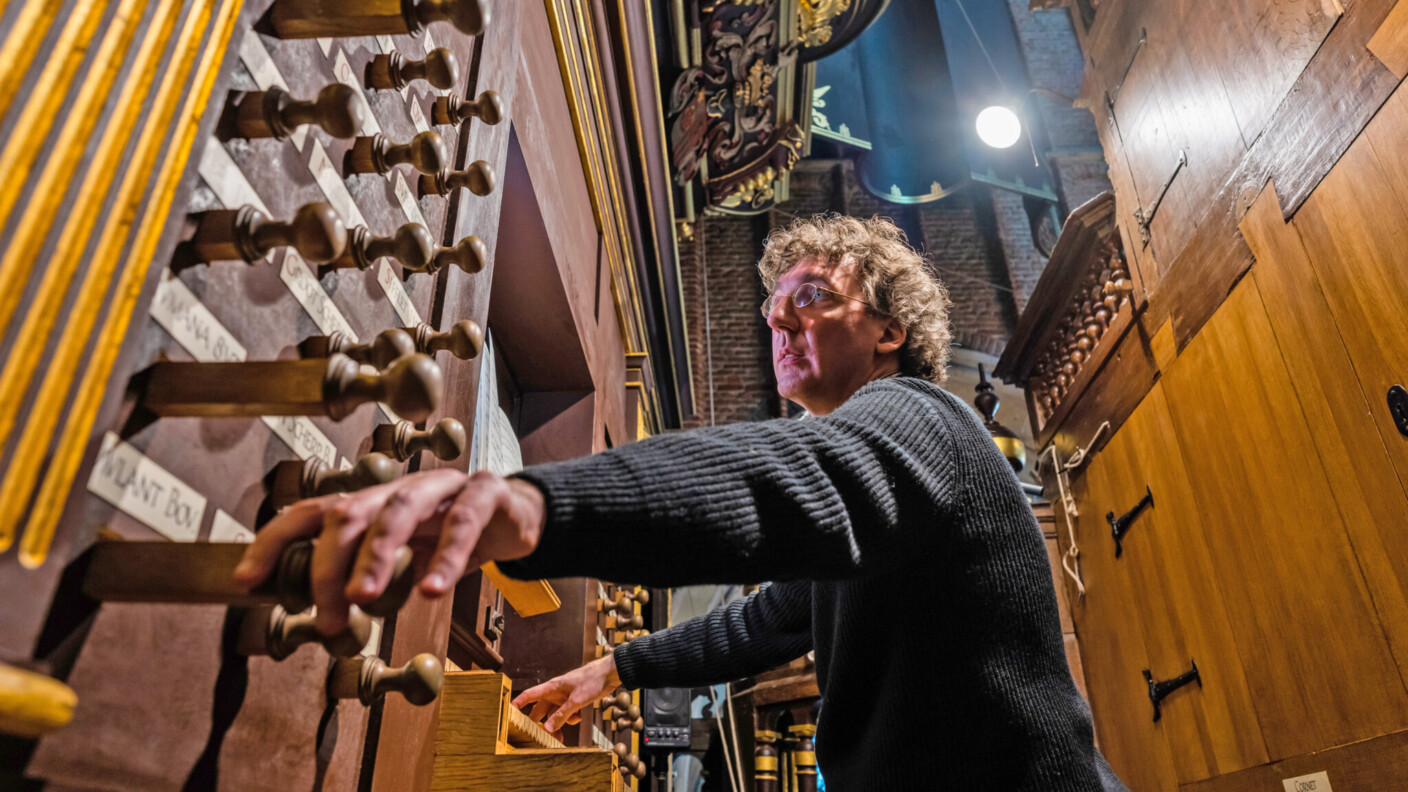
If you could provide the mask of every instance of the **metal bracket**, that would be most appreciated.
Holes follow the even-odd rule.
[[[1135,210],[1133,214],[1140,230],[1141,240],[1144,247],[1148,246],[1151,240],[1150,225],[1168,190],[1177,175],[1187,163],[1186,151],[1180,150],[1177,161],[1172,172],[1162,186],[1157,197],[1148,209],[1139,208]]]
[[[1396,427],[1401,434],[1408,437],[1408,391],[1401,385],[1393,385],[1387,393],[1387,402]]]
[[[1144,669],[1142,673],[1148,686],[1148,694],[1153,706],[1153,722],[1158,722],[1161,718],[1161,701],[1174,691],[1192,682],[1197,682],[1201,689],[1201,681],[1199,672],[1195,661],[1190,660],[1191,670],[1169,680],[1154,682],[1150,669]]]
[[[1146,484],[1146,495],[1131,509],[1120,517],[1116,517],[1113,511],[1107,513],[1107,520],[1111,527],[1111,531],[1115,544],[1115,555],[1118,559],[1122,553],[1122,539],[1129,529],[1134,520],[1148,507],[1153,504],[1153,497],[1150,488]]]

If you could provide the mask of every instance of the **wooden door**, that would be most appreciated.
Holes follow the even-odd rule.
[[[1226,615],[1223,591],[1208,553],[1203,524],[1161,386],[1157,384],[1101,454],[1110,456],[1107,478],[1118,516],[1152,493],[1152,505],[1130,523],[1118,564],[1127,565],[1132,585],[1130,594],[1142,619],[1151,675],[1158,681],[1186,672],[1195,662],[1201,682],[1181,689],[1162,701],[1158,728],[1166,736],[1179,783],[1211,777],[1265,762],[1267,756],[1253,699],[1245,678],[1235,636]],[[1107,555],[1108,547],[1086,549]]]
[[[1130,576],[1130,566],[1114,557],[1106,513],[1126,508],[1118,499],[1115,472],[1131,462],[1124,453],[1110,454],[1108,447],[1092,461],[1081,477],[1072,482],[1080,513],[1076,523],[1076,540],[1080,550],[1080,569],[1086,592],[1084,597],[1072,597],[1071,610],[1080,644],[1088,694],[1095,721],[1098,744],[1116,772],[1131,789],[1153,792],[1176,791],[1176,777],[1166,738],[1154,722],[1142,670],[1150,666],[1145,646],[1144,621]],[[1146,538],[1133,534],[1124,552],[1147,553]],[[1058,521],[1065,521],[1058,506]]]
[[[1189,478],[1204,524],[1204,536],[1260,721],[1269,757],[1274,760],[1395,731],[1408,720],[1408,701],[1354,554],[1254,279],[1245,279],[1164,375],[1163,385]]]

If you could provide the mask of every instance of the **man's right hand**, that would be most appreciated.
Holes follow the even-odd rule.
[[[542,723],[547,731],[556,733],[564,724],[580,722],[579,710],[605,697],[622,684],[613,657],[608,654],[581,667],[522,692],[511,702],[522,711],[529,703],[534,704],[530,717]]]

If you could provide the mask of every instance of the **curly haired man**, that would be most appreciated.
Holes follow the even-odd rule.
[[[588,576],[665,586],[774,580],[743,601],[629,643],[616,652],[522,693],[515,700],[553,731],[621,684],[631,688],[701,686],[757,674],[814,650],[823,703],[816,739],[819,768],[832,790],[1079,790],[1124,789],[1093,745],[1091,719],[1067,669],[1043,538],[1012,471],[966,402],[942,390],[950,336],[947,291],[889,220],[821,216],[797,221],[769,236],[761,263],[778,392],[808,410],[809,420],[773,420],[668,434],[585,458],[529,468],[511,479],[441,470],[413,476],[348,497],[304,501],[279,516],[262,531],[236,575],[250,585],[266,576],[283,545],[297,537],[319,535],[313,573],[320,628],[330,632],[344,624],[348,605],[375,598],[389,580],[393,552],[418,532],[436,532],[440,543],[419,588],[429,596],[444,595],[467,567],[495,559],[505,573],[526,578]]]

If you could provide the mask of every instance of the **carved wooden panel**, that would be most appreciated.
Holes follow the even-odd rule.
[[[1206,527],[1205,536],[1256,705],[1269,757],[1276,759],[1401,729],[1408,697],[1378,622],[1328,481],[1295,393],[1255,281],[1245,279],[1162,378],[1189,477]]]

